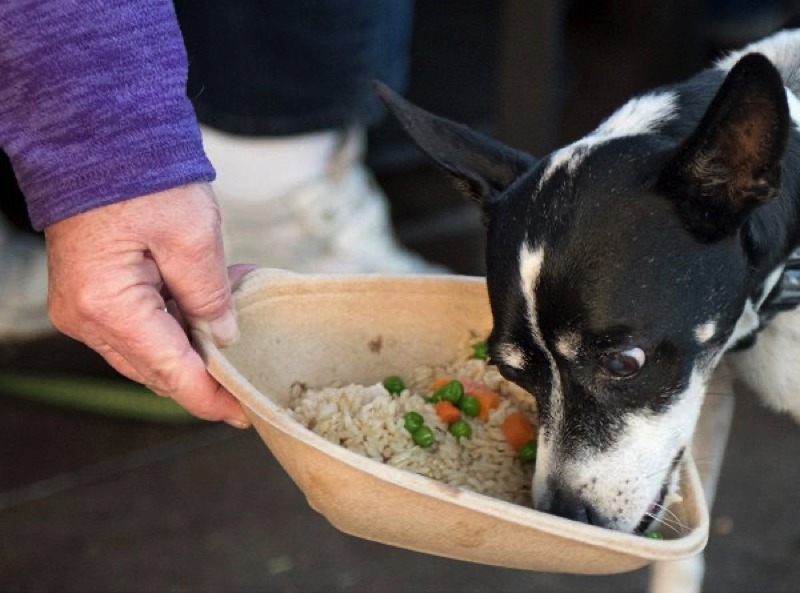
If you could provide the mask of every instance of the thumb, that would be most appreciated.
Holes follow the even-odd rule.
[[[170,235],[168,240],[160,243],[151,251],[165,283],[185,319],[194,327],[211,335],[217,345],[224,346],[232,344],[238,339],[239,333],[231,302],[231,285],[225,263],[217,208],[213,201],[205,208],[195,209],[190,227]]]

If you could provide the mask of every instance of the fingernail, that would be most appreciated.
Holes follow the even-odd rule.
[[[235,316],[231,310],[227,310],[222,316],[209,323],[209,330],[217,346],[228,346],[239,340],[239,332]]]
[[[225,420],[226,423],[236,428],[241,429],[246,429],[251,426],[250,422],[246,420],[238,418],[230,418]]]

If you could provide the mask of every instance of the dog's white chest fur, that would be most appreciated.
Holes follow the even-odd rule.
[[[734,352],[727,355],[728,363],[738,379],[750,389],[759,395],[765,403],[780,412],[788,412],[800,423],[800,308],[778,314],[759,335],[755,346],[742,352]]]

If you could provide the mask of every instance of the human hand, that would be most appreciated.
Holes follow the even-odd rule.
[[[63,220],[45,229],[49,274],[49,309],[51,320],[60,331],[83,342],[103,356],[118,371],[163,396],[169,396],[194,415],[209,420],[222,420],[244,429],[249,423],[236,399],[207,373],[203,361],[187,340],[186,324],[206,329],[218,345],[228,345],[238,339],[238,330],[231,306],[229,278],[225,268],[218,207],[209,185],[193,184],[108,205]],[[232,266],[231,273],[234,280],[253,268],[249,266]]]

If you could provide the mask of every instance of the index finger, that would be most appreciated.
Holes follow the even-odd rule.
[[[178,323],[163,307],[163,301],[153,287],[140,287],[135,290],[150,292],[137,297],[148,300],[148,305],[141,307],[128,307],[127,311],[139,311],[120,323],[109,327],[106,340],[110,347],[122,356],[143,378],[146,385],[158,394],[170,397],[194,415],[207,420],[223,420],[237,427],[249,427],[249,422],[235,397],[209,375],[200,356],[192,347],[185,333]]]

